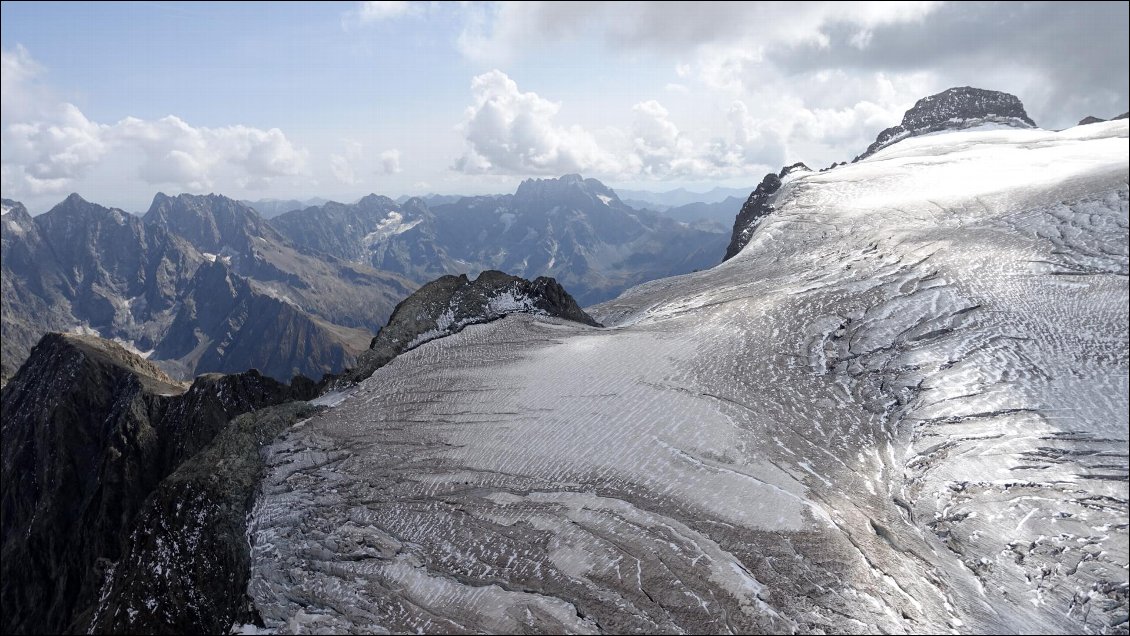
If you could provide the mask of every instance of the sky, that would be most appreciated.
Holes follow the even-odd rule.
[[[143,212],[156,192],[220,193],[245,199],[320,197],[349,202],[371,192],[388,195],[510,193],[522,179],[580,173],[620,188],[662,191],[677,188],[752,187],[765,173],[799,160],[815,168],[853,158],[920,98],[957,85],[1002,90],[1018,95],[1038,125],[1059,130],[1090,114],[1107,119],[1129,109],[1128,3],[765,2],[500,3],[410,2],[314,3],[88,3],[4,2],[0,7],[2,66],[0,195],[24,202],[33,213],[45,211],[72,192],[104,205]]]

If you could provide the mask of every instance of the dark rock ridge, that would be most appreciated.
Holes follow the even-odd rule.
[[[1077,125],[1086,125],[1108,121],[1104,119],[1093,116],[1088,116],[1079,121]],[[1130,116],[1130,112],[1127,112],[1120,115],[1113,117],[1110,121],[1122,119],[1126,119]]]
[[[943,130],[956,130],[987,123],[995,123],[1024,128],[1036,127],[1035,123],[1029,118],[1020,100],[1016,97],[1007,93],[970,87],[955,87],[919,100],[904,116],[901,124],[885,129],[863,153],[855,158],[853,162],[859,161],[905,138]]]
[[[40,338],[49,331],[69,331],[82,327],[110,337],[134,342],[139,349],[151,349],[176,309],[176,303],[204,258],[190,243],[162,227],[146,225],[138,216],[90,203],[73,194],[46,213],[33,218],[16,202],[4,201],[4,207],[10,209],[0,225],[0,239],[3,245],[2,279],[3,371],[6,378],[13,374]]]
[[[328,202],[326,199],[315,197],[304,201],[296,200],[262,199],[256,201],[246,200],[240,200],[239,202],[252,208],[264,219],[271,219],[287,212],[298,209],[302,209],[311,206],[321,205]]]
[[[3,557],[0,563],[0,597],[4,609],[0,623],[3,633],[70,633],[87,631],[103,583],[127,549],[126,539],[144,501],[165,477],[214,438],[233,416],[274,404],[314,397],[315,384],[303,378],[285,386],[254,371],[236,375],[199,377],[187,390],[151,363],[112,342],[95,337],[51,333],[44,337],[2,393],[0,512]]]
[[[657,278],[684,273],[712,265],[726,237],[714,226],[690,226],[653,211],[632,209],[600,181],[573,174],[554,179],[533,179],[523,182],[513,195],[464,197],[432,205],[419,197],[398,202],[372,194],[351,205],[329,203],[321,207],[293,211],[273,219],[271,223],[295,245],[399,274],[422,284],[443,275],[499,270],[530,279],[543,275],[554,277],[569,289],[583,306],[613,297],[628,287]]]
[[[352,204],[329,202],[321,206],[295,210],[273,219],[272,224],[297,245],[352,262],[364,263],[381,270],[393,272],[421,282],[429,281],[441,272],[459,271],[465,267],[450,257],[435,238],[436,217],[422,199],[410,198],[401,203],[380,195],[371,194]]]
[[[400,354],[426,342],[458,332],[468,325],[489,322],[513,313],[527,313],[560,318],[592,326],[600,325],[583,311],[570,294],[552,278],[540,277],[532,281],[488,269],[471,282],[466,275],[444,276],[425,285],[398,305],[388,323],[373,339],[369,349],[357,357],[359,365],[342,376],[346,382],[359,382]]]
[[[740,252],[750,240],[754,232],[764,217],[773,212],[772,197],[782,186],[782,179],[792,174],[812,171],[804,164],[799,162],[782,168],[778,174],[772,173],[767,174],[742,206],[735,220],[730,242],[726,250],[723,261],[728,260]]]
[[[235,624],[261,623],[250,610],[246,594],[249,578],[250,552],[246,534],[247,520],[265,467],[259,450],[297,422],[319,411],[305,402],[292,402],[242,414],[230,422],[202,451],[184,462],[147,497],[127,535],[119,561],[107,576],[89,623],[92,633],[224,634]]]

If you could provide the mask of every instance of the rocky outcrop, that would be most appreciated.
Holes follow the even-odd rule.
[[[387,197],[371,194],[352,204],[329,202],[321,206],[296,209],[274,219],[270,222],[296,245],[353,262],[368,264],[377,269],[396,273],[424,283],[442,273],[459,271],[460,265],[448,256],[445,249],[436,241],[436,218],[423,199],[410,198],[399,204]]]
[[[880,150],[905,138],[945,130],[955,130],[990,123],[1033,129],[1036,125],[1028,116],[1020,100],[1016,97],[1007,93],[970,87],[955,87],[919,100],[904,116],[901,124],[883,130],[866,151],[854,159],[853,163],[869,157]]]
[[[472,282],[466,275],[442,277],[425,285],[397,306],[389,322],[373,339],[369,349],[358,357],[358,366],[343,375],[344,381],[357,382],[366,378],[400,354],[426,342],[458,332],[468,325],[486,323],[513,313],[526,313],[560,318],[592,326],[599,326],[553,278],[541,277],[530,281],[498,271],[485,271]]]
[[[254,371],[234,376],[204,376],[187,389],[150,363],[113,342],[90,336],[47,334],[2,393],[2,485],[0,497],[3,554],[0,593],[4,608],[0,629],[5,633],[46,633],[85,632],[105,576],[124,553],[123,541],[145,499],[176,466],[205,446],[235,415],[273,404],[313,397],[313,383],[302,379],[287,387]]]
[[[742,206],[734,222],[731,239],[724,256],[723,261],[728,260],[740,252],[749,241],[762,219],[773,211],[772,198],[782,185],[782,180],[792,175],[811,171],[805,164],[798,162],[791,165],[783,167],[778,174],[771,173],[767,174]]]
[[[233,624],[253,624],[258,622],[247,601],[250,554],[246,532],[247,518],[265,468],[259,450],[285,430],[318,410],[304,402],[294,402],[243,414],[227,425],[203,451],[181,464],[175,472],[161,482],[144,503],[125,540],[121,559],[108,573],[89,625],[93,633],[146,634],[227,633]]]
[[[3,251],[2,274],[3,290],[4,372],[10,377],[42,336],[49,331],[82,330],[132,343],[140,350],[149,350],[158,341],[171,316],[172,309],[204,258],[186,241],[160,227],[147,226],[137,216],[88,202],[73,194],[46,213],[33,218],[16,201],[4,203],[11,211],[3,217],[2,229]]]
[[[1088,116],[1079,121],[1077,125],[1086,125],[1108,121],[1104,119],[1093,116]],[[1121,119],[1126,119],[1130,116],[1130,112],[1127,112],[1120,115],[1113,117],[1110,121]]]

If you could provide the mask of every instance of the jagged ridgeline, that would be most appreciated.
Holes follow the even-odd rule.
[[[609,299],[631,286],[653,279],[685,273],[713,265],[725,244],[724,230],[713,226],[689,225],[652,211],[634,209],[622,202],[615,192],[597,180],[573,174],[554,179],[526,179],[512,195],[462,197],[430,206],[420,197],[400,202],[372,194],[351,205],[332,203],[292,211],[272,219],[271,224],[296,244],[350,261],[401,274],[422,284],[444,275],[475,274],[494,269],[530,279],[540,276],[554,277],[572,293],[583,307]]]
[[[302,378],[287,386],[253,371],[235,375],[203,375],[189,385],[175,382],[159,368],[115,343],[92,336],[49,334],[41,340],[17,375],[3,388],[2,468],[3,556],[1,569],[4,633],[74,633],[88,630],[105,579],[131,549],[139,528],[133,523],[156,487],[173,471],[210,444],[234,416],[277,404],[314,397],[315,384]],[[206,623],[180,624],[189,631],[215,631],[215,625]],[[162,579],[160,569],[148,573],[151,590]],[[222,465],[202,466],[204,473],[223,475]],[[185,602],[201,592],[188,590],[175,598]],[[196,557],[208,561],[224,556],[201,551]],[[229,511],[236,525],[242,524],[242,511]],[[232,574],[230,562],[221,566],[224,580]],[[175,550],[194,551],[202,546],[180,544]],[[193,577],[202,587],[220,581]]]
[[[49,331],[97,333],[134,349],[180,380],[205,372],[238,372],[253,367],[283,382],[298,374],[316,377],[352,366],[356,354],[364,350],[372,334],[385,322],[393,307],[417,286],[400,276],[322,254],[312,254],[290,243],[246,205],[218,195],[169,197],[159,193],[144,218],[88,202],[74,194],[46,213],[32,218],[21,204],[6,200],[2,234],[4,378],[9,378],[41,336]]]
[[[18,202],[5,201],[3,284],[4,379],[11,377],[39,337],[50,331],[95,333],[133,347],[179,380],[204,372],[234,372],[253,367],[284,382],[297,373],[314,377],[351,367],[396,304],[418,286],[439,277],[502,270],[522,277],[552,276],[568,287],[582,305],[603,301],[640,282],[710,267],[725,244],[724,229],[716,224],[685,224],[651,211],[631,209],[601,182],[570,174],[558,179],[527,180],[511,195],[435,199],[434,209],[418,197],[399,202],[373,194],[351,204],[329,202],[280,214],[268,221],[246,204],[216,195],[157,195],[143,218],[71,197],[43,215],[32,218]],[[263,207],[275,213],[284,202],[266,202]]]

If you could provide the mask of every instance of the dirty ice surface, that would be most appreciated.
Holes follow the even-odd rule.
[[[777,192],[775,208],[740,255],[711,270],[649,283],[592,310],[605,329],[519,314],[422,345],[383,368],[333,408],[285,434],[268,449],[268,475],[254,509],[251,597],[270,632],[802,632],[806,633],[1095,632],[1127,630],[1128,228],[1128,137],[1126,120],[1063,130],[975,130],[907,139],[857,164],[799,176]]]

